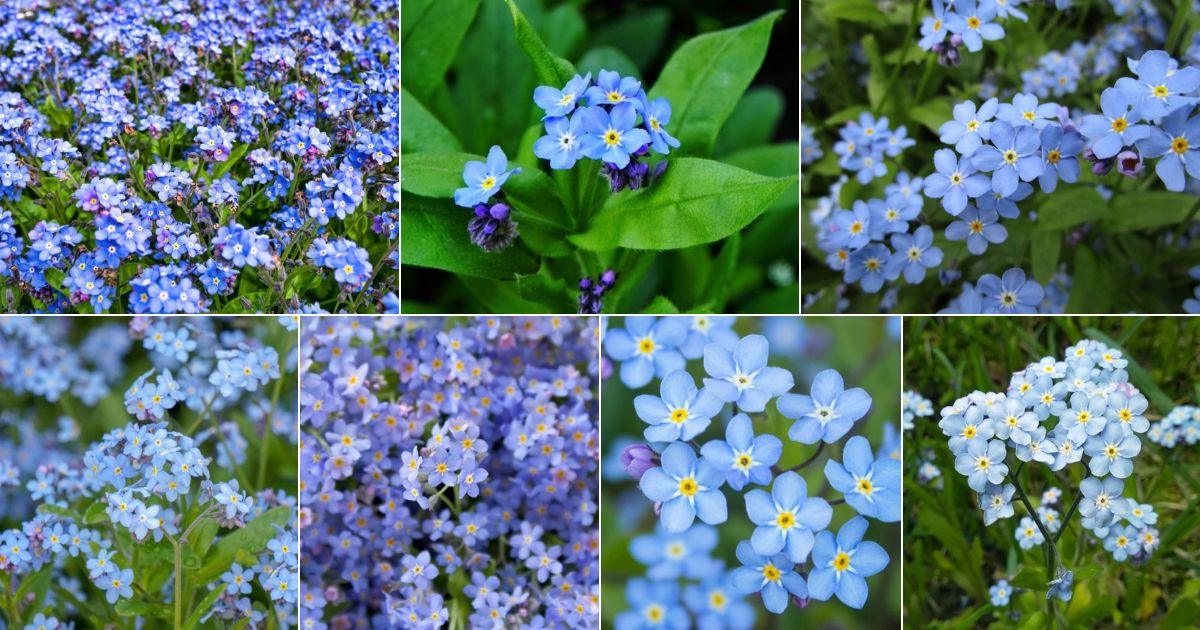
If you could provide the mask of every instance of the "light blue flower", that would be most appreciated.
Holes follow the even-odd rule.
[[[924,279],[927,270],[938,267],[943,259],[943,253],[941,249],[933,245],[933,233],[930,225],[919,226],[911,235],[905,233],[893,235],[891,239],[893,254],[888,263],[888,275],[897,277],[902,273],[908,284],[920,284]]]
[[[1043,173],[1044,165],[1039,153],[1041,146],[1040,132],[1034,126],[1023,126],[1015,128],[1005,121],[997,121],[991,124],[990,133],[991,145],[981,146],[971,158],[973,166],[979,170],[992,172],[991,186],[993,191],[1002,196],[1007,196],[1015,193],[1021,181],[1028,182],[1037,178]]]
[[[1151,134],[1151,127],[1143,124],[1137,124],[1142,118],[1141,112],[1135,107],[1131,107],[1130,100],[1125,92],[1116,88],[1106,88],[1101,95],[1101,114],[1089,115],[1081,121],[1080,130],[1083,135],[1093,142],[1091,149],[1097,158],[1108,159],[1118,154],[1124,146],[1132,145]]]
[[[626,329],[609,329],[604,337],[604,349],[613,360],[621,362],[620,375],[621,381],[630,388],[639,388],[647,384],[656,376],[661,378],[672,372],[683,369],[687,362],[676,348],[686,339],[686,324],[681,318],[673,317],[656,318],[649,316],[633,316],[625,319]]]
[[[1195,104],[1199,100],[1193,95],[1196,89],[1200,87],[1200,70],[1189,66],[1180,69],[1167,52],[1160,50],[1151,50],[1144,53],[1135,66],[1131,64],[1131,68],[1138,78],[1124,77],[1117,80],[1116,88],[1121,89],[1141,110],[1144,119],[1149,120],[1161,118],[1182,107]]]
[[[824,470],[826,478],[832,487],[843,494],[847,503],[861,515],[877,519],[883,522],[896,522],[900,521],[901,497],[901,466],[899,461],[891,458],[875,460],[868,440],[862,436],[854,436],[847,441],[843,450],[843,464],[831,459],[827,461]]]
[[[535,89],[533,95],[534,102],[545,111],[545,118],[562,117],[572,112],[575,108],[579,100],[585,93],[591,82],[591,72],[584,77],[580,77],[577,73],[561,90],[548,86],[540,86]]]
[[[701,448],[702,456],[727,473],[727,482],[732,489],[740,491],[747,483],[766,485],[771,482],[771,468],[778,460],[782,451],[782,444],[778,437],[768,434],[755,436],[751,419],[745,414],[739,413],[731,419],[726,428],[726,439],[710,441]]]
[[[697,617],[696,627],[708,630],[750,630],[754,625],[756,613],[753,607],[739,597],[738,589],[733,585],[732,572],[719,571],[702,577],[700,583],[686,585],[684,592],[684,601]]]
[[[985,525],[990,525],[1000,519],[1008,518],[1014,516],[1014,510],[1012,506],[1012,498],[1015,492],[1015,485],[1008,483],[1002,486],[994,484],[988,484],[985,490],[979,494],[980,508],[984,510],[984,519]]]
[[[1047,431],[1041,427],[1036,427],[1028,432],[1029,441],[1024,444],[1017,444],[1014,450],[1017,459],[1024,462],[1037,461],[1052,466],[1055,461],[1058,449],[1056,444],[1051,440],[1047,438]]]
[[[781,396],[777,403],[777,408],[782,415],[795,421],[789,429],[788,435],[791,440],[804,444],[813,444],[822,440],[831,444],[841,439],[871,408],[872,398],[863,388],[845,389],[842,376],[836,370],[828,369],[817,374],[812,383],[810,395],[790,394]]]
[[[998,111],[998,100],[993,98],[986,101],[977,109],[973,101],[968,100],[956,105],[953,110],[953,120],[945,123],[939,128],[940,140],[946,144],[953,144],[956,151],[966,158],[970,158],[981,145],[983,141],[989,138],[990,122]]]
[[[1104,548],[1110,552],[1115,560],[1122,561],[1141,552],[1142,548],[1136,527],[1117,525],[1109,529],[1109,534],[1104,541]]]
[[[757,525],[751,539],[755,553],[765,556],[771,556],[782,551],[792,563],[802,563],[806,561],[814,543],[815,533],[826,528],[832,517],[832,507],[821,497],[808,497],[806,481],[793,471],[786,471],[775,479],[770,495],[758,488],[745,494],[747,513],[751,521]]]
[[[990,600],[992,605],[998,607],[1008,606],[1012,592],[1012,588],[1007,581],[1002,579],[993,586],[989,588]]]
[[[1106,399],[1102,396],[1090,396],[1082,392],[1076,392],[1070,396],[1070,407],[1060,416],[1060,420],[1068,427],[1069,435],[1074,442],[1084,443],[1088,437],[1100,434],[1106,424],[1106,419],[1105,415],[1107,410]]]
[[[965,452],[957,455],[955,462],[955,468],[961,474],[968,477],[968,484],[971,489],[977,492],[984,492],[989,484],[1001,484],[1009,471],[1005,461],[1005,446],[1003,441],[994,439],[987,442],[975,441],[969,444]]]
[[[486,202],[499,191],[501,187],[510,176],[521,172],[520,168],[508,169],[507,159],[502,149],[497,145],[493,145],[489,151],[486,163],[477,161],[468,161],[464,168],[463,177],[466,186],[455,191],[454,198],[456,205],[463,207],[470,208]]]
[[[1058,597],[1061,601],[1065,602],[1070,601],[1072,595],[1073,579],[1073,572],[1059,567],[1056,579],[1052,580],[1048,583],[1048,589],[1046,594],[1046,598]]]
[[[623,630],[685,630],[690,627],[690,618],[685,608],[679,604],[680,590],[679,583],[672,581],[654,581],[641,578],[632,578],[627,582],[625,596],[630,609],[616,616],[615,625]]]
[[[955,413],[948,415],[939,423],[945,435],[949,436],[948,445],[951,452],[957,456],[965,452],[970,445],[975,442],[986,442],[995,437],[995,427],[993,421],[985,415],[983,409],[975,405],[971,405],[961,413]]]
[[[736,547],[736,556],[743,565],[732,572],[732,585],[745,595],[761,592],[765,609],[776,614],[782,613],[787,607],[790,594],[800,598],[809,597],[809,592],[803,577],[793,571],[793,563],[782,553],[767,557],[757,553],[753,549],[750,541],[742,540]]]
[[[992,407],[988,412],[995,428],[995,436],[1001,439],[1011,439],[1015,444],[1026,445],[1030,443],[1030,432],[1037,428],[1039,424],[1039,420],[1036,414],[1027,410],[1026,405],[1022,399],[1015,397],[1008,397],[1001,403]]]
[[[1128,432],[1118,423],[1108,423],[1100,434],[1089,437],[1084,446],[1085,454],[1090,457],[1089,468],[1092,474],[1099,477],[1110,473],[1115,477],[1123,479],[1131,476],[1133,468],[1132,459],[1141,451],[1141,442],[1135,434]]]
[[[1150,158],[1162,156],[1156,166],[1156,173],[1169,191],[1179,192],[1184,190],[1187,179],[1184,173],[1200,180],[1200,117],[1188,118],[1192,108],[1182,107],[1172,112],[1163,120],[1162,129],[1155,128],[1139,145],[1142,155]]]
[[[680,147],[680,142],[668,133],[665,126],[670,121],[672,110],[667,97],[658,97],[651,102],[642,91],[641,96],[642,116],[651,140],[650,148],[659,154],[669,154],[669,147]]]
[[[1016,538],[1022,550],[1028,550],[1043,543],[1045,539],[1039,527],[1031,517],[1023,517],[1016,531]]]
[[[1153,507],[1148,504],[1141,504],[1131,499],[1127,500],[1129,511],[1124,517],[1132,526],[1140,529],[1157,523],[1157,515]]]
[[[641,89],[641,82],[632,77],[621,77],[618,72],[601,69],[598,74],[596,84],[589,88],[585,93],[589,105],[594,106],[602,105],[613,106],[623,103],[631,103],[635,101]]]
[[[935,172],[925,178],[924,194],[930,198],[941,199],[943,208],[954,217],[960,214],[966,207],[969,198],[977,198],[990,190],[990,184],[987,176],[977,173],[971,157],[956,158],[954,152],[949,149],[941,149],[934,153]]]
[[[1005,271],[1001,277],[991,274],[982,275],[977,284],[982,306],[987,313],[1008,314],[1035,314],[1045,294],[1044,289],[1039,284],[1027,278],[1025,272],[1017,267]]]
[[[792,373],[786,369],[768,366],[769,342],[761,335],[748,335],[737,342],[732,350],[717,344],[710,344],[704,348],[704,368],[711,377],[704,380],[706,387],[719,401],[735,403],[740,411],[761,412],[769,400],[790,390],[794,384]]]
[[[1058,105],[1050,102],[1040,104],[1037,95],[1017,93],[1013,98],[1011,103],[1000,104],[997,113],[997,119],[1005,122],[1016,128],[1023,126],[1032,126],[1040,131],[1056,119],[1058,112]]]
[[[697,359],[703,356],[704,347],[711,343],[716,343],[732,350],[739,339],[737,333],[732,328],[736,321],[736,316],[695,315],[691,317],[686,338],[679,349],[686,359]]]
[[[672,441],[662,453],[661,467],[650,468],[642,476],[639,485],[644,494],[653,501],[661,503],[661,521],[665,530],[672,533],[681,532],[691,526],[697,516],[705,523],[712,525],[723,523],[727,518],[727,506],[725,497],[718,488],[724,483],[725,473],[706,459],[697,459],[695,452],[686,443]]]
[[[570,169],[582,155],[580,139],[583,133],[582,128],[582,116],[575,116],[569,119],[562,117],[553,117],[545,119],[544,124],[547,135],[540,138],[535,142],[534,152],[537,157],[549,160],[552,169]]]
[[[625,168],[629,163],[631,155],[650,142],[650,136],[645,130],[637,126],[637,111],[634,102],[623,102],[613,107],[611,113],[600,107],[588,107],[575,114],[583,118],[581,130],[585,133],[581,140],[581,152],[587,157],[613,164],[618,168]]]
[[[986,252],[989,243],[997,244],[1006,241],[1008,234],[1007,229],[999,223],[999,218],[996,210],[984,210],[969,206],[947,227],[945,232],[947,239],[954,241],[965,240],[969,253],[976,255],[981,255]]]
[[[875,293],[881,288],[885,281],[895,279],[889,271],[889,264],[892,254],[885,245],[878,243],[873,243],[852,253],[847,264],[844,279],[848,283],[860,282],[862,289],[868,293]]]
[[[864,541],[863,536],[868,528],[868,521],[860,516],[855,516],[844,525],[835,537],[831,531],[824,531],[817,535],[812,554],[814,567],[809,576],[809,596],[815,600],[826,601],[835,594],[840,601],[853,608],[862,609],[867,599],[869,590],[865,579],[884,569],[890,561],[888,554],[881,546],[872,541]]]
[[[678,440],[691,440],[709,426],[712,417],[722,410],[723,404],[705,389],[697,389],[692,376],[684,370],[678,370],[667,375],[661,382],[661,397],[645,394],[637,396],[634,400],[634,407],[639,418],[651,425],[644,432],[645,438],[652,442],[670,442]]]
[[[1110,476],[1101,480],[1095,477],[1089,477],[1080,482],[1080,490],[1084,497],[1080,501],[1078,510],[1083,519],[1084,526],[1094,529],[1108,526],[1113,520],[1115,516],[1123,516],[1129,512],[1128,501],[1121,496],[1123,491],[1124,483],[1121,479]]]
[[[1049,193],[1055,191],[1058,179],[1070,183],[1076,182],[1080,174],[1079,154],[1083,148],[1083,139],[1077,131],[1065,132],[1060,125],[1052,124],[1044,127],[1040,133],[1041,151],[1044,167],[1042,174],[1039,178],[1039,185],[1043,192]]]
[[[654,580],[674,580],[682,577],[697,579],[704,577],[700,570],[708,568],[703,564],[694,561],[698,558],[708,556],[716,546],[718,539],[718,534],[715,528],[702,524],[696,524],[681,533],[669,533],[660,523],[654,534],[646,534],[635,537],[630,544],[630,554],[647,568],[646,576]]]
[[[992,21],[996,16],[996,5],[994,0],[985,0],[979,4],[974,0],[956,0],[954,7],[956,11],[947,18],[947,27],[949,31],[960,35],[969,52],[977,52],[982,49],[983,40],[991,41],[1001,39],[1005,36],[1004,28]]]

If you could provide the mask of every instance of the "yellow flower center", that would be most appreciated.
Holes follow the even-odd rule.
[[[858,480],[856,486],[856,490],[861,494],[866,495],[870,495],[873,491],[873,487],[871,481],[865,478]]]
[[[689,414],[687,410],[688,409],[680,408],[673,411],[670,418],[673,423],[680,425],[689,419]]]
[[[482,190],[487,191],[494,187],[496,183],[496,179],[492,176],[488,176],[482,181],[481,186]]]
[[[1058,163],[1061,159],[1061,152],[1057,149],[1053,149],[1048,152],[1047,157],[1047,162],[1053,165]]]
[[[695,495],[699,488],[693,477],[687,477],[679,480],[679,493],[686,497],[691,497]]]
[[[967,19],[967,24],[969,28],[973,30],[977,30],[981,25],[980,19],[976,16],[972,16]]]
[[[1128,126],[1127,120],[1123,116],[1112,120],[1111,126],[1111,130],[1119,133],[1124,131]]]
[[[1181,136],[1173,139],[1171,150],[1178,155],[1182,155],[1186,153],[1189,147],[1189,143],[1185,137]]]
[[[789,511],[782,511],[777,515],[776,522],[781,529],[787,530],[795,525],[795,517],[793,513]]]
[[[839,572],[847,570],[850,565],[850,556],[844,552],[839,552],[835,557],[833,561],[833,567]]]
[[[1006,164],[1014,164],[1017,162],[1018,156],[1017,152],[1013,149],[1009,149],[1003,154],[1003,158]]]
[[[762,574],[767,581],[774,582],[778,581],[780,578],[780,571],[773,564],[767,563],[762,569]]]

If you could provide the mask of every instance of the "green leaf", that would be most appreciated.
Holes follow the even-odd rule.
[[[544,226],[565,229],[568,221],[555,182],[537,167],[522,167],[523,171],[512,176],[504,183],[505,196],[517,211],[513,217],[520,222],[534,221]]]
[[[131,599],[125,599],[117,602],[114,609],[120,616],[135,616],[140,618],[151,617],[156,617],[166,619],[172,618],[173,610],[165,604],[158,604],[133,600]]]
[[[909,112],[909,116],[915,121],[921,124],[934,133],[938,133],[941,126],[953,118],[952,105],[948,99],[934,99],[912,108]]]
[[[828,19],[857,22],[871,24],[884,20],[885,14],[879,9],[875,0],[838,0],[824,5],[822,12]]]
[[[212,607],[221,596],[225,589],[225,583],[218,583],[215,588],[206,595],[200,602],[192,613],[185,621],[183,626],[184,630],[191,630],[199,624],[201,619]]]
[[[758,71],[765,57],[773,24],[782,15],[783,11],[774,11],[742,26],[697,36],[681,45],[667,62],[650,94],[651,98],[666,96],[670,101],[673,111],[669,130],[682,143],[678,150],[681,154],[709,156],[718,133]]]
[[[781,92],[773,86],[762,86],[749,89],[742,97],[719,133],[714,150],[715,155],[724,155],[743,148],[754,147],[768,143],[774,135],[785,108],[785,100]]]
[[[513,279],[515,274],[527,274],[535,272],[539,264],[517,244],[501,252],[487,253],[470,241],[467,226],[472,215],[470,210],[458,207],[447,201],[404,196],[402,200],[401,221],[402,244],[400,248],[403,264],[435,268],[471,276],[496,280]]]
[[[229,156],[226,160],[215,166],[212,179],[214,181],[218,180],[226,174],[240,161],[250,148],[250,144],[242,144],[232,150]]]
[[[1064,236],[1062,230],[1035,230],[1032,235],[1031,244],[1031,253],[1032,269],[1035,280],[1044,286],[1051,280],[1058,267]]]
[[[591,48],[580,58],[576,66],[579,75],[592,74],[593,80],[597,78],[600,70],[616,71],[623,76],[637,76],[639,73],[636,66],[632,60],[618,49],[606,46]]]
[[[587,232],[569,237],[577,246],[592,251],[606,251],[619,247],[654,250],[677,249],[719,240],[739,231],[760,215],[772,201],[795,183],[796,177],[775,178],[763,176],[717,162],[695,158],[679,158],[672,160],[663,177],[646,190],[613,195],[593,220]]]
[[[68,509],[55,505],[43,503],[39,504],[36,511],[40,514],[48,514],[60,517],[60,518],[69,519],[78,523],[81,520],[78,514]]]
[[[537,274],[518,276],[517,281],[518,292],[523,299],[545,306],[548,312],[555,313],[570,313],[576,310],[575,296],[569,288],[564,280],[559,278],[553,278],[548,270],[543,267]]]
[[[724,242],[717,257],[713,262],[712,269],[706,283],[706,288],[700,301],[714,312],[724,312],[724,308],[729,289],[736,269],[741,248],[741,233],[735,233]]]
[[[638,68],[646,69],[656,57],[666,36],[671,17],[669,10],[663,7],[647,7],[639,5],[631,5],[630,10],[624,15],[616,19],[607,21],[597,28],[592,42],[598,46],[609,46],[625,52]]]
[[[1114,196],[1108,213],[1101,225],[1101,229],[1106,233],[1121,233],[1177,225],[1186,220],[1200,201],[1195,195],[1160,191],[1121,193]]]
[[[100,502],[96,502],[91,505],[84,514],[84,522],[89,525],[102,523],[109,520],[106,511],[106,505]]]
[[[586,23],[578,8],[569,4],[563,4],[552,9],[545,15],[543,24],[539,31],[543,34],[545,43],[548,49],[559,56],[570,57],[577,53],[582,47],[586,34]]]
[[[404,86],[420,99],[428,99],[437,87],[442,85],[444,75],[452,62],[479,6],[480,0],[406,0],[401,3],[401,71]]]
[[[778,177],[789,176],[799,172],[799,147],[796,142],[760,146],[740,151],[722,160],[727,164],[748,170],[763,175]],[[789,190],[779,196],[769,207],[769,211],[784,210],[794,210],[799,202],[799,182],[797,181]]]
[[[219,529],[218,523],[210,519],[207,519],[195,527],[189,537],[189,546],[197,558],[203,560],[209,551],[213,541]]]
[[[260,515],[240,529],[234,531],[223,537],[212,549],[213,558],[198,571],[195,577],[195,583],[205,583],[214,580],[227,570],[234,560],[236,552],[243,551],[252,555],[256,555],[266,548],[267,543],[279,533],[275,526],[286,526],[290,520],[291,509],[286,506],[278,506]]]
[[[401,92],[401,153],[430,152],[445,153],[462,151],[462,147],[457,138],[423,105],[404,88]]]
[[[516,41],[532,62],[539,81],[544,84],[556,87],[562,87],[575,76],[575,69],[570,63],[552,53],[520,10],[512,0],[505,0],[511,12],[516,33]]]
[[[452,199],[455,190],[463,186],[463,169],[468,161],[486,161],[481,156],[465,153],[416,153],[405,156],[402,165],[400,182],[402,190],[425,197]]]
[[[654,298],[651,302],[642,312],[644,314],[676,314],[680,313],[679,309],[665,296],[659,295]]]
[[[1067,312],[1078,313],[1108,313],[1113,295],[1112,286],[1107,272],[1090,248],[1086,247],[1076,247],[1072,270],[1074,276],[1067,307]]]
[[[24,602],[27,596],[33,595],[35,605],[41,601],[50,587],[52,581],[54,566],[51,564],[44,567],[36,572],[25,577],[20,584],[16,592],[16,601],[20,602]]]
[[[1060,188],[1044,202],[1038,210],[1038,230],[1055,230],[1068,228],[1103,217],[1106,213],[1105,201],[1093,187],[1081,187]]]

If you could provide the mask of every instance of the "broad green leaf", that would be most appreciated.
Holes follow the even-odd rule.
[[[84,518],[84,522],[89,525],[99,524],[109,520],[105,508],[105,504],[99,502],[95,502],[89,507],[85,513]]]
[[[886,87],[885,83],[887,74],[879,49],[879,45],[873,34],[868,34],[862,38],[862,48],[868,59],[869,68],[866,84],[869,103],[873,109],[877,109],[881,102]]]
[[[671,17],[669,10],[663,7],[648,7],[637,5],[630,5],[630,10],[623,16],[606,22],[597,28],[593,40],[596,46],[610,46],[625,52],[638,68],[646,69],[655,58],[661,48],[667,32]]]
[[[194,580],[198,583],[207,583],[217,578],[230,567],[238,550],[254,555],[265,549],[268,542],[278,534],[276,526],[287,527],[292,509],[284,505],[269,510],[255,518],[243,527],[225,535],[212,549],[212,559],[197,572]]]
[[[1081,187],[1060,188],[1038,208],[1038,230],[1057,230],[1074,227],[1085,222],[1097,220],[1106,214],[1105,201],[1093,187]]]
[[[1061,230],[1037,230],[1033,232],[1031,243],[1031,258],[1033,275],[1037,282],[1045,286],[1051,279],[1058,267],[1060,254],[1062,249],[1064,235]]]
[[[573,66],[565,60],[553,54],[546,45],[513,0],[505,0],[512,15],[518,44],[532,62],[539,81],[544,84],[556,87],[562,87],[573,78],[575,71]]]
[[[402,199],[401,218],[402,241],[400,249],[403,264],[435,268],[471,276],[496,280],[513,279],[515,274],[533,273],[538,267],[537,263],[518,243],[501,252],[487,253],[470,241],[467,226],[472,214],[470,210],[458,207],[447,201],[406,196]]]
[[[885,14],[879,9],[875,0],[839,0],[825,4],[822,11],[829,19],[858,22],[868,24],[880,22],[885,18]]]
[[[760,146],[740,151],[723,159],[725,163],[763,175],[782,177],[793,176],[799,172],[799,147],[795,142]],[[799,182],[797,181],[788,191],[778,197],[770,206],[769,210],[795,210],[799,202]]]
[[[192,551],[198,559],[203,560],[209,551],[213,541],[219,529],[218,523],[210,519],[207,519],[195,527],[189,537],[188,543]]]
[[[568,4],[562,4],[549,11],[545,16],[543,24],[539,30],[547,47],[552,53],[564,57],[572,57],[581,50],[586,36],[587,25],[578,7]]]
[[[718,132],[757,73],[765,57],[773,24],[782,15],[783,11],[774,11],[744,25],[698,36],[684,43],[668,60],[650,94],[651,99],[662,96],[668,97],[673,110],[668,129],[681,143],[680,154],[710,156]]]
[[[939,133],[940,126],[953,119],[952,105],[948,99],[941,98],[930,100],[913,108],[908,112],[911,119],[921,124],[935,134]],[[916,130],[909,130],[910,134]]]
[[[191,614],[185,621],[183,626],[184,630],[191,630],[197,626],[205,615],[209,611],[225,590],[225,583],[217,583],[213,589],[200,602]]]
[[[420,99],[428,99],[435,89],[442,84],[445,73],[451,64],[480,4],[480,0],[405,0],[401,4],[401,70],[404,86]]]
[[[638,76],[638,71],[632,60],[619,50],[611,47],[599,47],[588,50],[579,60],[576,66],[578,73],[582,76],[590,72],[594,81],[598,76],[601,69],[617,72],[623,76]]]
[[[705,291],[701,299],[701,303],[707,305],[709,310],[716,312],[723,312],[726,300],[733,276],[736,270],[740,252],[742,237],[741,233],[736,233],[725,241],[713,264],[712,269],[707,279]]]
[[[555,181],[536,167],[522,166],[522,172],[510,177],[504,186],[506,198],[516,210],[514,218],[519,221],[527,223],[533,221],[550,228],[565,229],[568,222]]]
[[[47,503],[39,504],[36,511],[41,514],[49,514],[77,522],[81,520],[79,515],[68,509]]]
[[[520,296],[524,299],[544,306],[547,312],[554,313],[571,313],[577,309],[576,294],[571,291],[564,280],[560,278],[553,278],[547,269],[543,268],[538,273],[517,277],[517,286]]]
[[[818,69],[828,61],[829,55],[827,51],[816,49],[809,49],[803,51],[801,58],[801,74],[806,75]]]
[[[114,609],[119,615],[127,617],[132,616],[141,618],[150,617],[156,617],[166,619],[170,619],[173,615],[173,610],[165,604],[160,604],[145,602],[129,599],[125,599],[117,602]]]
[[[1195,195],[1162,191],[1120,193],[1114,195],[1108,212],[1100,226],[1105,233],[1119,233],[1177,225],[1186,220],[1200,201]]]
[[[619,247],[654,250],[676,249],[720,240],[742,229],[756,218],[782,193],[795,183],[796,177],[775,178],[763,176],[717,162],[695,158],[672,159],[664,176],[647,189],[613,195],[592,221],[587,231],[569,238],[579,247],[593,251],[605,251]]]
[[[493,280],[463,276],[459,276],[455,279],[462,284],[479,302],[483,307],[480,312],[509,313],[542,313],[546,310],[544,306],[524,299],[520,295],[514,282],[497,283]]]
[[[417,153],[405,156],[401,171],[401,188],[411,194],[439,199],[453,199],[455,190],[464,186],[462,175],[466,163],[470,161],[486,162],[486,157],[462,153]],[[536,167],[521,167],[521,172],[511,175],[502,186],[506,196],[518,211],[515,217],[518,221],[525,220],[535,221],[546,226],[565,227],[567,220],[554,181]],[[516,163],[510,162],[509,169],[517,167]]]
[[[404,88],[401,92],[401,153],[430,152],[457,152],[462,150],[462,146],[452,133],[423,105]]]
[[[655,297],[651,303],[641,312],[644,314],[676,314],[680,313],[679,309],[665,296],[660,295]]]
[[[214,168],[213,177],[213,181],[219,180],[226,174],[240,161],[250,148],[250,144],[242,144],[232,150],[229,157]]]
[[[1073,280],[1068,301],[1067,312],[1076,313],[1108,313],[1114,294],[1112,284],[1105,268],[1088,246],[1076,247],[1072,270]]]
[[[785,100],[781,92],[773,86],[760,86],[751,88],[744,94],[718,134],[714,154],[723,156],[739,149],[754,147],[768,143],[774,135],[785,108]],[[792,173],[799,172],[793,169]]]

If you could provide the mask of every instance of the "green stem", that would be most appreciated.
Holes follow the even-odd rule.
[[[1058,541],[1066,531],[1071,519],[1076,512],[1077,508],[1083,497],[1081,492],[1069,509],[1061,524],[1060,529],[1056,534],[1054,538],[1054,542],[1056,545]]]
[[[877,114],[882,114],[884,107],[888,102],[893,92],[901,71],[905,63],[910,46],[910,42],[913,41],[919,19],[920,8],[922,3],[914,1],[908,31],[905,37],[902,41],[905,42],[901,49],[899,60],[893,70],[886,86],[883,96],[881,97],[879,105],[875,108]]]
[[[182,562],[180,542],[174,540],[174,577],[175,581],[174,588],[174,628],[178,630],[181,628],[182,616]]]
[[[1025,462],[1021,462],[1013,476],[1013,482],[1019,498],[1024,505],[1030,517],[1035,523],[1043,536],[1043,547],[1047,580],[1052,579],[1057,565],[1056,560],[1056,538],[1051,535],[1042,522],[1039,516],[1029,500],[1021,484],[1020,477]],[[1046,602],[1048,618],[1046,628],[1052,628],[1056,617],[1054,598],[1047,597]]]

